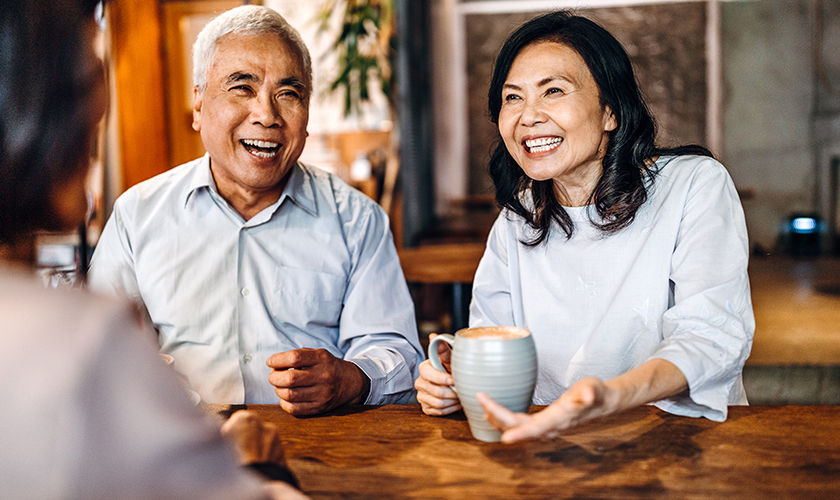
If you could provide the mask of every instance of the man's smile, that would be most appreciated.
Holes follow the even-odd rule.
[[[254,139],[243,139],[239,141],[249,153],[262,159],[266,159],[274,157],[278,152],[281,145],[277,142]]]

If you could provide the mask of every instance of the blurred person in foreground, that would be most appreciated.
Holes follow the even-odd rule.
[[[508,38],[497,57],[489,92],[489,109],[500,139],[489,163],[498,202],[503,209],[493,227],[475,277],[469,326],[514,325],[531,330],[538,352],[538,378],[532,403],[550,405],[538,414],[513,414],[483,394],[478,395],[490,423],[503,432],[502,441],[553,436],[589,420],[648,403],[674,414],[724,421],[729,404],[747,404],[741,373],[750,351],[755,326],[747,274],[748,242],[742,207],[730,176],[705,147],[687,146],[669,149],[654,146],[655,125],[642,98],[627,54],[614,37],[589,19],[557,11],[526,22]],[[416,383],[419,401],[427,414],[442,415],[461,409],[450,376],[425,362]]]
[[[91,295],[79,290],[48,290],[34,277],[35,231],[70,231],[82,223],[86,212],[85,182],[93,141],[107,101],[103,67],[92,46],[98,28],[93,16],[96,0],[30,0],[0,4],[0,333],[0,402],[0,496],[11,498],[266,498],[298,498],[303,496],[286,483],[261,481],[257,475],[241,468],[219,431],[190,403],[171,370],[163,363],[132,305]],[[225,423],[223,428],[242,460],[273,478],[293,479],[285,467],[277,428],[241,411]]]
[[[316,414],[347,404],[383,404],[405,402],[413,398],[413,382],[422,354],[417,336],[413,306],[391,236],[387,216],[376,203],[335,176],[298,162],[306,140],[312,77],[310,54],[297,32],[275,10],[260,6],[240,6],[221,14],[203,28],[194,44],[194,129],[199,132],[208,154],[132,187],[117,200],[91,260],[90,286],[96,290],[120,294],[143,304],[158,334],[161,351],[175,357],[174,365],[206,402],[278,404],[292,415]]]

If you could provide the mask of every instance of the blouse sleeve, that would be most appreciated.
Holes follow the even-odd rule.
[[[664,313],[662,321],[663,340],[652,357],[668,360],[680,369],[688,381],[689,394],[657,402],[657,406],[672,413],[693,416],[703,416],[716,421],[726,420],[728,403],[746,403],[741,376],[743,366],[750,352],[755,326],[747,271],[748,257],[748,240],[743,212],[734,184],[723,166],[711,159],[704,159],[692,177],[685,203],[671,263],[670,285],[673,306]]]
[[[508,211],[503,210],[494,223],[488,238],[485,251],[477,269],[474,279],[469,323],[469,327],[486,326],[506,326],[517,325],[513,304],[517,303],[512,291],[512,274],[519,273],[515,247],[509,247],[510,240],[516,238],[515,231],[511,231]]]

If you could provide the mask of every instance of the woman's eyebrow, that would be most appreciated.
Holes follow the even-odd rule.
[[[563,82],[574,83],[571,79],[563,76],[557,75],[553,75],[542,79],[537,82],[537,86],[544,86],[549,84],[555,81],[559,81]]]
[[[537,87],[541,87],[549,84],[555,81],[574,83],[572,79],[562,76],[556,75],[552,75],[539,80],[535,83]],[[504,89],[521,90],[522,87],[514,83],[505,82],[502,87]]]

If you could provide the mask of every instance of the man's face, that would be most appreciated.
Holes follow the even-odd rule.
[[[200,133],[203,143],[211,158],[211,169],[220,194],[229,199],[232,195],[241,194],[278,196],[283,187],[286,175],[299,157],[304,147],[307,134],[306,128],[308,120],[309,84],[302,69],[302,62],[296,52],[278,36],[273,34],[246,35],[228,34],[218,40],[214,59],[207,76],[207,85],[203,92],[196,89],[194,96],[193,128]]]

